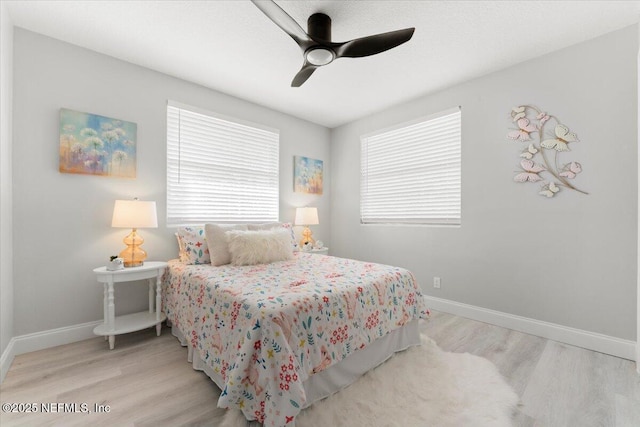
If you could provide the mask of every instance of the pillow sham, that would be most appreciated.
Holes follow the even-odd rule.
[[[296,252],[298,245],[293,228],[292,223],[269,222],[271,223],[251,224],[248,225],[248,229],[253,231],[256,230],[269,230],[275,228],[281,228],[289,230],[291,238],[292,250]]]
[[[211,264],[215,266],[219,266],[231,263],[231,256],[225,234],[226,232],[234,230],[245,231],[247,230],[247,224],[205,224],[204,228],[210,256]]]
[[[205,264],[210,263],[209,249],[206,242],[206,238],[203,226],[188,226],[178,228],[176,235],[177,234],[181,255],[180,256],[180,260],[188,264]]]
[[[180,261],[186,263],[188,262],[187,254],[186,254],[183,243],[178,232],[177,233],[176,231],[175,236],[177,240],[179,250],[178,255]]]
[[[228,241],[228,245],[231,256],[231,264],[237,266],[262,264],[293,259],[293,252],[291,247],[290,232],[283,228],[275,228],[270,230],[252,230],[244,231],[238,230],[228,231],[225,233]]]

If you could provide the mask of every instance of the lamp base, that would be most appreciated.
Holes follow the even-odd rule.
[[[125,268],[136,267],[142,266],[148,254],[140,247],[145,240],[138,234],[136,229],[133,229],[131,233],[122,240],[128,246],[120,252],[119,257],[123,259]]]
[[[305,227],[302,232],[302,238],[300,242],[300,247],[301,249],[305,247],[307,245],[313,246],[315,242],[315,241],[312,237],[312,232],[309,227]]]
[[[125,261],[124,264],[125,268],[135,267],[139,267],[144,265],[144,263],[143,261],[135,262],[129,262],[129,263]]]

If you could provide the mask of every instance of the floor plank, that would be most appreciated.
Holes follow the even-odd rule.
[[[0,425],[5,426],[178,426],[183,425],[218,426],[226,410],[215,407],[220,391],[203,373],[193,370],[186,360],[187,352],[165,327],[161,336],[156,338],[154,329],[119,336],[114,350],[108,351],[108,344],[102,337],[17,356],[0,389],[0,398],[3,402],[39,402],[88,403],[92,410],[94,404],[109,405],[110,413],[0,414]],[[640,377],[636,374],[633,362],[440,312],[433,312],[431,319],[421,324],[421,330],[434,339],[443,350],[476,354],[493,362],[521,398],[521,404],[514,418],[514,425],[527,427],[540,426],[587,426],[640,427]],[[254,421],[249,427],[260,427]]]

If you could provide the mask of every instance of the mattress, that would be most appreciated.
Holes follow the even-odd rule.
[[[410,272],[402,268],[314,254],[297,253],[293,260],[261,265],[238,267],[231,266],[187,265],[175,260],[169,262],[169,269],[163,280],[163,308],[175,331],[189,347],[191,357],[198,368],[205,370],[222,390],[218,403],[219,407],[240,409],[248,420],[256,420],[267,426],[290,426],[301,409],[346,385],[366,369],[380,363],[396,351],[418,343],[417,320],[428,315],[417,283]],[[345,375],[332,375],[328,368],[345,370]],[[349,365],[350,360],[356,360],[355,368]]]

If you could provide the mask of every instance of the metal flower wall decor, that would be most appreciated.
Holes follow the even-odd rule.
[[[576,191],[585,194],[589,193],[577,188],[572,182],[582,170],[582,165],[574,160],[562,164],[559,158],[561,154],[570,151],[569,145],[579,142],[577,135],[555,117],[533,106],[527,105],[512,108],[511,114],[512,122],[518,127],[508,132],[507,137],[517,142],[524,142],[529,144],[520,155],[521,159],[520,164],[521,170],[513,177],[514,181],[521,183],[542,183],[539,195],[549,198],[553,197],[563,189]],[[544,128],[555,124],[552,131]]]

